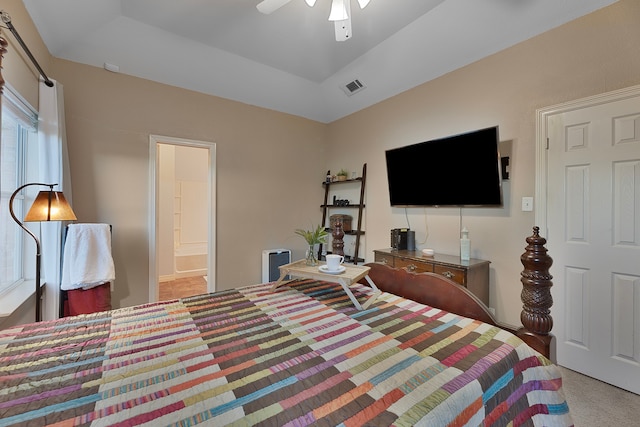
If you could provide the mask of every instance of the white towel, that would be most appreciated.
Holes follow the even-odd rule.
[[[109,224],[70,224],[68,228],[63,255],[62,281],[61,286],[62,290],[87,289],[115,280],[115,270],[111,250],[111,233]]]

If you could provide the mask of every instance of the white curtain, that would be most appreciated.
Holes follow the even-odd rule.
[[[53,190],[58,191],[63,191],[68,202],[73,206],[72,199],[71,185],[65,127],[63,88],[61,84],[54,81],[54,87],[48,87],[41,80],[39,91],[39,123],[38,128],[39,156],[39,182],[50,184],[58,184]],[[43,307],[43,321],[58,318],[60,301],[60,288],[62,249],[62,235],[67,222],[42,222],[42,229],[41,252],[41,275],[45,282],[45,297]]]

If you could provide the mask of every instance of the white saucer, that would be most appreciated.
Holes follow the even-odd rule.
[[[346,272],[346,267],[344,266],[338,266],[340,267],[336,270],[329,270],[326,265],[323,265],[319,267],[319,271],[323,273],[332,274],[339,274],[344,272],[345,270]]]

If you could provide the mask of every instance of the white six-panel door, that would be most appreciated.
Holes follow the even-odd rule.
[[[640,94],[615,100],[596,101],[591,105],[558,110],[545,116],[548,141],[546,189],[547,248],[554,261],[552,269],[554,305],[552,309],[555,324],[553,332],[557,338],[557,362],[561,365],[636,393],[640,393]]]

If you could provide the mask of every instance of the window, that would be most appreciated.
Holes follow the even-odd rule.
[[[2,99],[2,126],[0,138],[0,191],[1,195],[0,206],[0,294],[18,284],[24,280],[24,244],[26,235],[19,227],[11,217],[9,211],[9,202],[11,195],[17,188],[25,183],[27,178],[27,166],[29,158],[29,147],[37,143],[37,134],[36,129],[37,117],[33,110],[6,86]],[[22,218],[24,214],[24,194],[18,194],[14,200],[14,213],[18,218]]]

